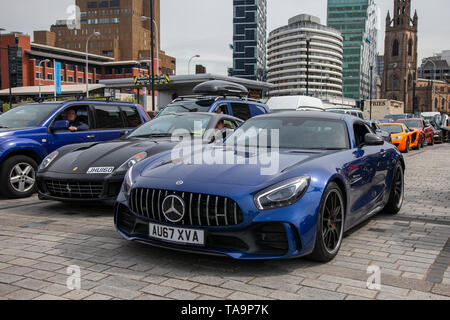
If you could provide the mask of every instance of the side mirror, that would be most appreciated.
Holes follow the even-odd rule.
[[[129,133],[129,131],[125,130],[124,130],[120,132],[120,137],[124,137],[128,135]]]
[[[365,136],[364,140],[364,144],[368,146],[375,146],[382,145],[384,144],[384,140],[380,137],[375,134],[369,133],[368,132]]]
[[[50,129],[53,131],[68,130],[69,126],[69,122],[66,120],[57,120],[59,121],[55,121]]]

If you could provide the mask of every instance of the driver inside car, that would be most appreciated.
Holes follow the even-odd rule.
[[[90,127],[86,124],[77,119],[77,115],[75,109],[68,109],[66,112],[66,118],[68,122],[69,120],[69,125],[68,130],[72,131],[70,132],[83,131],[87,131],[89,128]]]

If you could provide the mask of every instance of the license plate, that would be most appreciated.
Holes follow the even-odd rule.
[[[204,231],[202,230],[188,229],[184,228],[172,227],[155,224],[149,223],[149,237],[165,241],[183,244],[190,244],[194,245],[203,246],[205,243]]]
[[[88,169],[87,174],[110,174],[114,171],[114,167],[92,167]]]

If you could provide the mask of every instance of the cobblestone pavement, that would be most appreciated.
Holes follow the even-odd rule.
[[[247,299],[450,299],[450,144],[431,147],[405,155],[407,166],[405,204],[398,216],[379,215],[348,234],[336,259],[329,264],[319,264],[303,259],[283,261],[248,262],[169,251],[123,240],[114,230],[111,208],[99,206],[78,206],[39,201],[36,197],[23,200],[0,200],[0,299]],[[369,276],[366,269],[370,264],[381,267],[381,291],[369,290],[366,283]],[[70,264],[81,267],[81,290],[69,290],[66,283],[68,277],[67,268]]]

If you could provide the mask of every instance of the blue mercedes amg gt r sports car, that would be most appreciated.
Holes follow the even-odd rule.
[[[331,261],[339,251],[344,232],[381,211],[392,214],[398,213],[403,205],[405,164],[402,156],[396,148],[379,137],[361,119],[348,115],[304,111],[295,111],[259,116],[249,120],[222,144],[213,147],[215,154],[221,151],[227,160],[239,155],[240,161],[207,164],[188,161],[188,154],[177,158],[170,152],[160,154],[137,164],[128,171],[114,208],[116,229],[127,239],[144,242],[156,246],[180,250],[227,256],[238,259],[276,259],[309,256],[316,261]],[[265,151],[275,159],[271,170],[266,170],[267,161],[257,160]],[[262,136],[269,131],[271,136]],[[207,147],[203,152],[212,152]]]

